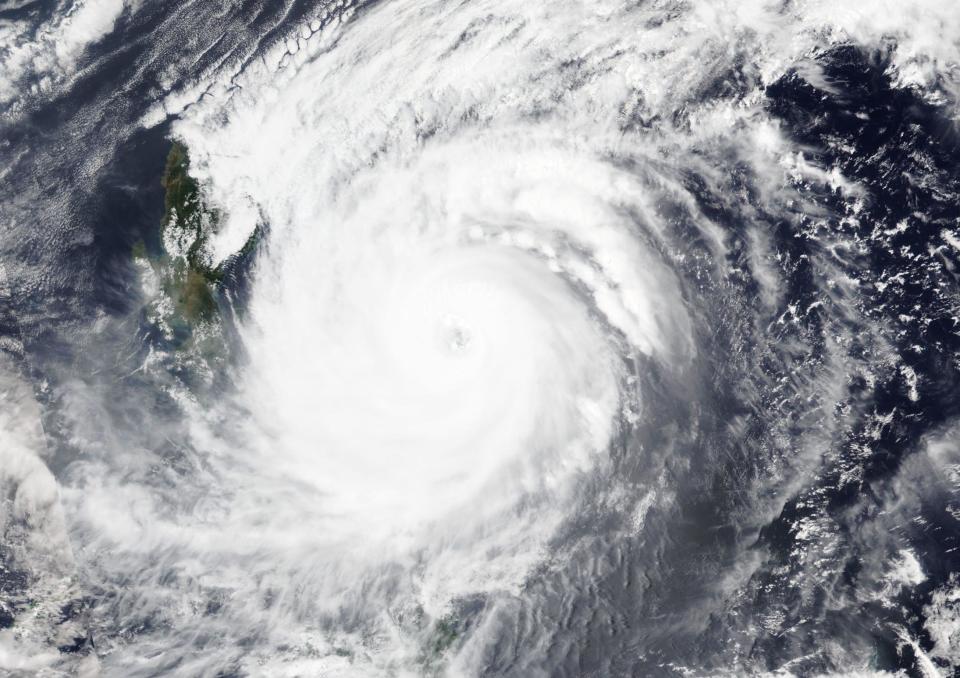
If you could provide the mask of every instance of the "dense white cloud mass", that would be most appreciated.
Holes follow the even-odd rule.
[[[843,178],[805,164],[751,102],[692,104],[715,73],[739,60],[759,88],[819,46],[850,39],[876,44],[896,25],[900,40],[895,60],[904,84],[948,78],[958,45],[942,38],[960,33],[945,24],[920,20],[909,31],[901,17],[922,14],[914,3],[845,10],[832,3],[802,2],[785,13],[768,3],[548,3],[506,6],[487,1],[468,3],[389,2],[364,11],[345,25],[329,17],[279,44],[270,58],[252,64],[217,94],[189,107],[174,130],[188,145],[206,195],[226,216],[213,248],[219,260],[236,251],[260,223],[269,235],[256,267],[251,301],[239,324],[246,357],[233,401],[207,416],[196,411],[194,435],[220,490],[192,504],[193,518],[159,522],[148,492],[101,481],[85,488],[85,519],[131,553],[132,563],[152,553],[174,553],[178,575],[196,583],[196,599],[169,600],[158,580],[155,600],[184,632],[210,632],[211,620],[190,621],[190,611],[212,591],[229,591],[219,623],[245,626],[268,639],[266,647],[300,647],[292,656],[264,650],[278,675],[323,671],[361,674],[407,665],[424,635],[395,612],[420,610],[437,619],[457,597],[518,587],[542,558],[550,537],[577,503],[582,480],[604,463],[615,435],[643,415],[644,400],[631,371],[646,363],[681,376],[696,353],[689,310],[672,271],[661,200],[691,205],[678,172],[699,162],[691,151],[741,130],[733,146],[771,176],[771,196],[784,173],[841,186]],[[378,640],[302,630],[305,620],[346,614],[358,618],[358,633]],[[689,105],[689,125],[637,136],[624,130]],[[718,253],[727,246],[707,218],[699,220],[703,236]],[[469,648],[451,670],[473,673]],[[331,653],[337,642],[357,653],[352,662]],[[324,648],[317,659],[304,659],[304,643]],[[223,659],[194,657],[198,671]],[[282,602],[264,611],[262,600],[278,596]]]
[[[689,323],[676,281],[655,253],[660,225],[652,205],[663,186],[617,163],[639,160],[654,149],[635,146],[617,132],[624,78],[611,69],[573,93],[554,68],[570,49],[588,49],[593,36],[555,56],[550,31],[593,16],[594,11],[486,19],[493,6],[463,8],[392,5],[376,8],[343,35],[334,49],[303,66],[278,90],[268,81],[236,101],[226,125],[190,115],[178,128],[211,183],[211,194],[225,205],[258,204],[246,215],[268,223],[270,243],[257,268],[256,285],[242,332],[249,361],[241,378],[240,403],[252,415],[243,437],[255,444],[241,458],[284,482],[294,478],[316,496],[311,515],[321,542],[356,542],[366,549],[439,548],[425,563],[434,599],[424,598],[435,611],[450,595],[518,585],[569,506],[577,477],[601,462],[624,413],[635,416],[642,405],[625,361],[642,356],[682,370],[693,354]],[[540,43],[523,49],[494,49],[503,40]],[[551,101],[552,91],[571,100]]]
[[[358,176],[312,214],[297,214],[288,234],[279,233],[260,271],[260,285],[250,309],[251,330],[245,334],[251,362],[245,385],[252,411],[263,412],[280,438],[274,460],[293,454],[333,496],[346,491],[344,513],[377,511],[376,523],[387,530],[406,513],[420,520],[484,492],[483,504],[499,507],[502,492],[525,493],[559,485],[563,476],[588,467],[609,441],[619,403],[622,366],[616,356],[617,335],[643,353],[666,352],[672,314],[684,319],[675,288],[654,278],[655,267],[634,268],[644,257],[614,205],[630,196],[630,179],[581,156],[555,148],[556,140],[532,141],[512,129],[504,138],[483,136],[426,150],[411,166],[385,164]],[[293,206],[308,187],[299,184],[289,199]],[[602,192],[620,184],[624,188],[617,199]],[[513,148],[510,152],[484,152],[484,147]],[[603,315],[589,317],[592,305]]]
[[[490,8],[471,8],[468,16],[447,17],[444,8],[424,28],[422,7],[395,5],[375,9],[343,35],[335,49],[304,66],[280,90],[265,82],[231,108],[227,125],[189,116],[178,127],[213,198],[227,209],[224,252],[243,242],[256,220],[269,226],[269,240],[256,268],[252,299],[240,323],[245,355],[236,397],[223,416],[240,421],[228,444],[205,439],[213,471],[231,491],[215,501],[216,521],[148,531],[113,519],[98,529],[125,543],[172,539],[178,552],[195,544],[199,573],[214,586],[238,587],[232,614],[256,620],[267,577],[293,598],[263,621],[275,644],[291,643],[292,621],[353,606],[421,609],[436,619],[454,597],[518,587],[574,503],[583,477],[605,461],[614,434],[644,406],[630,372],[640,360],[655,360],[681,372],[693,356],[689,322],[676,280],[656,254],[659,225],[652,204],[662,185],[617,163],[638,158],[646,151],[623,142],[616,127],[618,100],[605,95],[611,84],[603,81],[553,110],[544,92],[569,88],[561,79],[523,90],[538,50],[493,52],[494,62],[480,64],[489,49],[529,20],[514,16],[444,62],[444,55]],[[373,662],[383,666],[418,651],[414,637],[394,620],[372,618],[384,646]],[[88,520],[119,514],[126,492],[110,484],[85,490]],[[413,29],[426,40],[414,54],[404,40]],[[543,118],[528,117],[542,106]]]
[[[685,239],[716,255],[702,265],[726,280],[728,237],[689,194],[693,173],[714,196],[730,190],[719,158],[739,161],[757,177],[750,210],[822,209],[796,185],[825,186],[854,203],[863,191],[834,168],[808,161],[763,107],[763,88],[792,67],[825,92],[831,87],[810,56],[845,41],[877,48],[893,39],[890,70],[898,87],[921,87],[930,100],[945,101],[957,92],[960,15],[953,2],[683,2],[436,2],[397,0],[354,11],[343,3],[322,12],[249,64],[232,64],[170,96],[143,119],[148,125],[176,113],[172,134],[191,150],[191,171],[223,221],[211,244],[214,262],[226,261],[254,236],[259,240],[247,298],[234,319],[241,353],[227,393],[205,398],[154,368],[154,352],[139,369],[182,413],[182,430],[155,433],[170,449],[161,464],[106,425],[117,403],[95,398],[86,384],[67,383],[57,403],[82,454],[63,489],[85,585],[104,596],[123,633],[104,633],[99,649],[116,675],[211,675],[227,666],[256,675],[417,675],[440,621],[456,604],[486,594],[520,592],[532,572],[550,566],[552,541],[592,496],[618,442],[636,432],[652,399],[667,391],[681,404],[697,367],[699,332],[719,313],[696,299],[697,284],[676,274],[688,262]],[[125,4],[89,1],[29,45],[21,40],[4,53],[0,103],[13,100],[31,54],[42,55],[32,74],[68,75],[83,49],[111,29]],[[40,532],[65,574],[74,568],[53,476],[15,439],[0,470],[0,481],[19,487],[11,509],[43,524]],[[785,295],[765,224],[743,226],[757,295],[771,325]],[[631,500],[621,486],[605,488],[639,534],[651,509],[671,495],[652,483]],[[450,675],[476,675],[484,664],[480,647],[495,624],[495,609],[449,661]],[[936,652],[955,655],[956,592],[944,590],[937,598]],[[924,581],[917,558],[905,549],[887,579],[890,591]],[[705,96],[720,72],[741,75],[746,96]],[[838,274],[822,295],[839,305],[856,283]],[[665,484],[667,448],[637,462]],[[819,450],[799,449],[788,464],[815,466]],[[0,640],[0,667],[26,661]],[[823,377],[823,390],[841,391],[844,374]],[[777,514],[784,502],[774,496],[766,510]],[[813,543],[821,523],[804,523]]]
[[[3,548],[0,570],[7,578],[22,582],[23,590],[8,587],[0,601],[0,614],[11,614],[17,607],[30,603],[29,613],[18,615],[16,627],[0,631],[0,673],[15,675],[26,673],[55,675],[59,671],[76,670],[80,676],[93,675],[97,667],[96,657],[89,657],[78,662],[64,661],[54,647],[68,642],[72,635],[86,633],[76,621],[61,623],[59,611],[78,595],[73,553],[68,537],[67,523],[60,501],[57,482],[45,463],[47,451],[40,420],[40,411],[29,384],[19,369],[12,345],[0,345],[0,498],[0,538]],[[0,295],[5,281],[0,268]]]

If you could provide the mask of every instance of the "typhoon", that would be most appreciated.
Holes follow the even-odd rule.
[[[960,667],[960,5],[950,0],[809,0],[303,1],[3,0],[0,17],[0,674],[14,676],[411,677],[955,676]]]

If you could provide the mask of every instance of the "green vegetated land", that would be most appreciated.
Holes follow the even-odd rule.
[[[156,326],[184,364],[194,364],[207,374],[213,374],[227,356],[227,348],[223,334],[219,302],[226,263],[215,266],[209,248],[210,241],[220,225],[222,214],[205,203],[200,185],[190,174],[190,162],[187,147],[175,141],[169,151],[161,181],[165,191],[163,214],[156,233],[146,235],[132,247],[132,255],[135,262],[149,267],[149,276],[144,279],[149,298],[144,309],[148,321]]]
[[[459,639],[461,632],[460,624],[454,615],[450,614],[435,620],[429,628],[426,638],[426,642],[420,657],[420,662],[426,675],[441,675],[447,659],[447,654],[456,644]]]
[[[223,279],[223,267],[213,267],[207,247],[211,235],[217,231],[220,215],[216,210],[208,209],[203,202],[198,183],[189,174],[189,156],[185,145],[174,142],[168,155],[162,183],[165,189],[165,210],[162,223],[162,237],[171,269],[165,277],[165,290],[174,302],[180,315],[189,322],[211,318],[217,313],[216,288]]]
[[[139,267],[147,266],[143,280],[149,298],[144,308],[147,321],[160,331],[168,348],[175,348],[177,364],[194,367],[208,376],[217,374],[230,354],[221,309],[223,287],[229,271],[231,276],[239,274],[243,261],[252,256],[264,230],[258,225],[239,251],[215,263],[210,245],[223,221],[223,213],[205,201],[203,188],[192,174],[188,149],[183,143],[172,142],[160,181],[164,189],[164,211],[157,230],[145,236],[132,247],[132,257]],[[242,315],[243,310],[233,299],[230,312]]]
[[[217,232],[221,219],[219,211],[205,204],[199,184],[190,174],[190,161],[187,147],[174,141],[168,153],[161,183],[165,190],[163,215],[158,228],[159,238],[147,236],[154,244],[148,246],[142,239],[133,246],[132,257],[150,265],[159,285],[160,298],[150,302],[155,310],[164,304],[165,311],[157,316],[172,334],[171,338],[182,348],[189,348],[195,329],[217,320],[219,313],[218,299],[220,286],[225,276],[225,262],[215,267],[209,248],[210,239]]]

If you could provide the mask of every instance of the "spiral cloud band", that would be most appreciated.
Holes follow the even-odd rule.
[[[423,21],[423,10],[396,6],[372,11],[329,52],[304,65],[274,96],[237,97],[226,125],[183,124],[179,129],[193,148],[221,149],[197,157],[225,204],[259,203],[272,241],[257,270],[257,283],[242,334],[249,360],[240,396],[255,417],[271,466],[318,487],[318,510],[331,516],[325,529],[370,539],[374,533],[405,534],[454,512],[459,531],[476,519],[512,509],[523,497],[561,496],[572,479],[601,459],[623,417],[642,403],[624,358],[637,356],[679,366],[690,359],[689,326],[677,283],[658,257],[654,198],[663,188],[618,164],[637,160],[639,151],[609,134],[584,136],[584,128],[597,113],[577,101],[547,109],[539,90],[526,102],[520,87],[502,86],[503,75],[524,65],[477,67],[493,36],[448,53],[458,32],[449,28],[421,40],[418,63],[412,64],[399,37]],[[504,96],[519,97],[508,107],[483,94],[495,72]],[[466,30],[485,16],[479,7],[456,19]],[[550,532],[531,519],[529,545]],[[588,97],[612,86],[600,79]],[[493,35],[509,35],[517,28],[504,24]],[[241,215],[229,227],[244,228]]]
[[[478,676],[883,675],[886,670],[928,676],[960,666],[956,527],[958,266],[960,11],[947,1],[708,0],[263,3],[255,0],[185,9],[80,0],[42,32],[25,19],[7,32],[19,42],[0,62],[0,104],[26,140],[62,123],[44,153],[17,152],[7,171],[0,266],[0,402],[24,416],[0,416],[0,495],[0,593],[20,587],[12,604],[0,596],[0,669],[128,676]],[[77,112],[30,107],[76,85]],[[87,80],[115,73],[130,81],[106,96]]]
[[[419,562],[414,579],[391,584],[399,590],[379,604],[420,606],[437,619],[460,597],[516,588],[538,562],[594,469],[607,463],[608,449],[641,416],[645,398],[636,373],[652,362],[679,375],[694,357],[690,324],[678,281],[664,262],[658,199],[682,194],[668,173],[658,173],[652,149],[622,136],[623,73],[605,66],[579,89],[554,73],[553,41],[533,27],[540,21],[577,21],[562,14],[488,21],[492,7],[472,6],[464,13],[399,4],[373,9],[341,35],[335,24],[317,32],[304,49],[318,52],[277,81],[257,79],[206,108],[203,102],[174,129],[191,150],[196,173],[228,220],[216,237],[221,252],[233,251],[261,224],[270,239],[257,260],[249,303],[239,323],[245,362],[234,400],[245,415],[240,444],[215,462],[229,478],[242,469],[260,480],[237,479],[245,491],[222,505],[231,531],[285,551],[298,542],[289,565],[312,594],[306,609],[336,610],[394,563]],[[495,49],[500,42],[542,42],[519,51]],[[611,52],[613,45],[589,45],[589,36],[577,49]]]
[[[283,432],[282,451],[324,480],[347,513],[374,511],[381,527],[407,515],[422,520],[484,491],[486,505],[512,484],[517,492],[534,492],[586,467],[608,445],[618,414],[624,366],[616,356],[621,345],[643,354],[666,351],[664,333],[671,314],[682,316],[675,288],[646,279],[629,265],[640,252],[630,233],[630,223],[574,177],[592,162],[554,149],[550,142],[522,143],[513,133],[506,138],[520,147],[512,153],[482,153],[483,136],[470,145],[441,143],[405,168],[382,168],[354,177],[311,216],[298,215],[287,240],[275,245],[250,311],[255,326],[247,335],[252,377],[245,387]],[[485,139],[500,148],[503,139]]]

